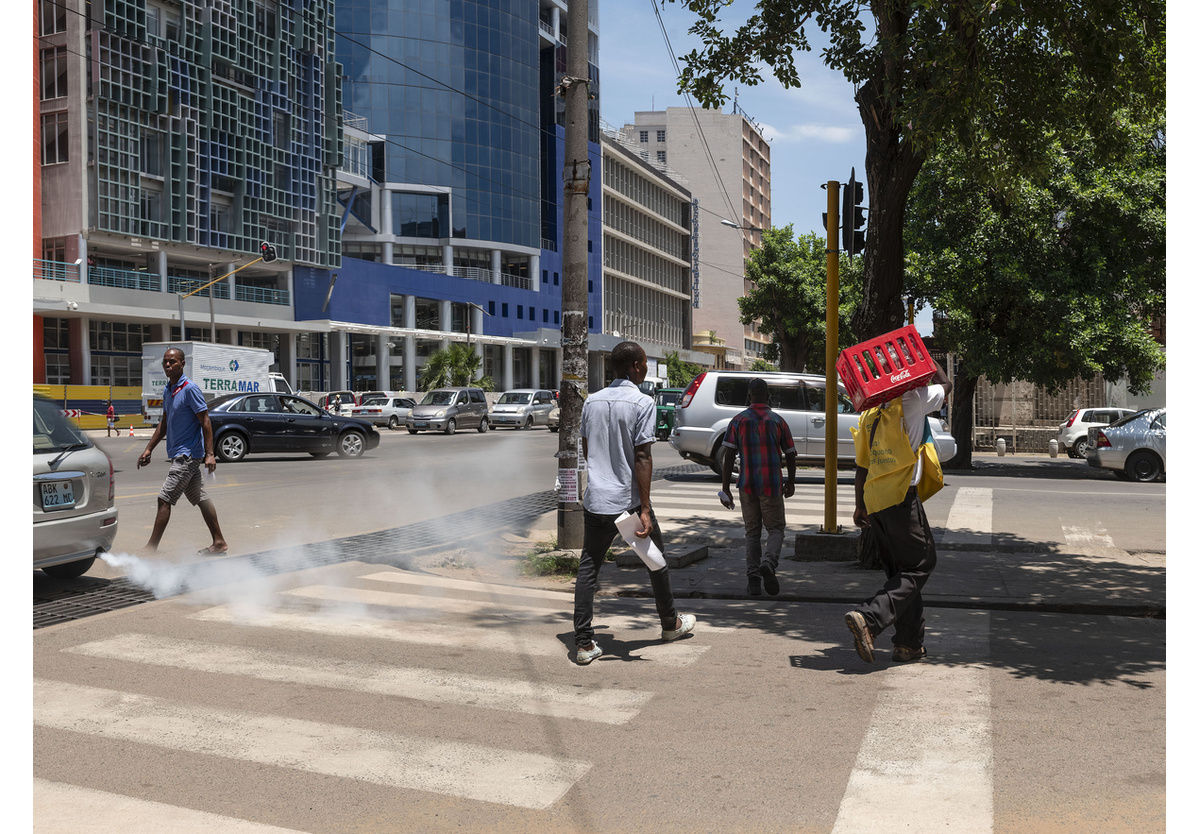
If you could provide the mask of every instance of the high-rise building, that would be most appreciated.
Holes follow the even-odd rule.
[[[694,217],[692,197],[681,177],[647,161],[636,145],[625,140],[617,130],[606,128],[603,137],[603,183],[604,333],[640,342],[652,362],[674,351],[690,361],[704,358],[691,356],[691,317],[695,286],[692,236]],[[666,376],[663,370],[653,376]]]
[[[636,111],[633,123],[624,125],[622,135],[643,150],[648,160],[668,166],[686,178],[699,208],[698,238],[699,266],[698,300],[692,315],[693,345],[699,350],[714,354],[718,367],[745,368],[761,355],[770,342],[754,325],[742,325],[737,301],[750,287],[745,278],[744,260],[761,242],[761,230],[770,227],[770,147],[758,127],[735,107],[733,113],[674,106],[662,111]]]
[[[38,113],[41,251],[33,260],[34,382],[140,386],[142,342],[185,338],[270,348],[292,380],[299,341],[312,341],[309,325],[296,322],[293,310],[293,265],[337,268],[341,259],[335,171],[341,156],[340,68],[334,61],[331,27],[333,1],[245,3],[177,0],[34,0],[38,42]],[[279,261],[252,266],[184,301],[179,297],[256,259],[262,240],[276,245]],[[180,333],[179,309],[188,327]]]
[[[482,360],[481,372],[500,386],[557,386],[561,365],[562,240],[563,102],[556,89],[566,68],[565,33],[569,4],[554,0],[502,4],[475,0],[418,3],[405,0],[339,0],[336,9],[337,57],[344,67],[343,87],[347,116],[347,159],[339,185],[344,214],[344,257],[339,269],[305,269],[298,279],[297,313],[330,329],[332,383],[354,388],[416,389],[420,369],[430,353],[455,341],[470,341]],[[591,85],[589,155],[593,172],[589,204],[589,331],[599,331],[601,302],[600,241],[598,16],[593,2],[588,26]]]

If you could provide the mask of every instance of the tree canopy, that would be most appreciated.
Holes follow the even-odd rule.
[[[1161,0],[1080,0],[1067,6],[1055,0],[949,0],[943,3],[863,0],[756,0],[753,14],[728,34],[719,18],[736,0],[675,0],[697,15],[691,30],[704,44],[686,55],[679,86],[708,108],[725,103],[724,81],[755,86],[767,70],[786,87],[800,86],[795,53],[814,49],[809,32],[823,32],[822,61],[853,83],[867,144],[865,164],[870,208],[864,268],[863,303],[853,318],[859,335],[866,339],[903,324],[904,218],[909,191],[927,156],[945,142],[957,147],[975,179],[992,179],[1014,172],[1045,172],[1054,161],[1049,149],[1089,135],[1092,151],[1101,155],[1122,144],[1119,114],[1128,113],[1139,119],[1162,111],[1165,101],[1165,2]]]
[[[773,339],[765,358],[778,363],[780,370],[823,373],[825,369],[826,299],[827,270],[825,239],[815,234],[808,234],[793,238],[793,224],[764,230],[761,246],[752,252],[746,263],[746,277],[755,287],[738,301],[744,325],[759,319],[759,330]],[[854,343],[848,315],[857,303],[858,282],[851,276],[842,276],[839,295],[839,350]]]
[[[956,412],[961,403],[969,416],[974,380],[983,375],[993,382],[1021,379],[1055,392],[1071,381],[1101,373],[1109,382],[1127,376],[1131,392],[1142,393],[1165,364],[1164,350],[1151,334],[1151,323],[1165,312],[1166,236],[1165,132],[1162,123],[1140,124],[1124,121],[1125,151],[1098,154],[1086,135],[1070,145],[1055,142],[1046,155],[1051,161],[1045,174],[1036,178],[1014,176],[1001,188],[974,178],[974,162],[962,149],[951,147],[930,156],[909,197],[907,231],[910,285],[940,312],[939,345],[961,357],[961,368],[954,392]]]
[[[421,371],[419,382],[422,390],[429,390],[441,387],[473,385],[489,392],[493,387],[493,382],[490,377],[474,378],[482,363],[481,359],[474,351],[473,347],[465,343],[457,342],[451,344],[445,349],[437,351],[430,355]]]

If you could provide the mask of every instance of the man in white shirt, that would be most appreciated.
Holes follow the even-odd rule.
[[[599,590],[599,573],[608,550],[617,533],[615,521],[626,510],[639,517],[638,537],[649,537],[660,551],[666,551],[650,502],[652,471],[651,445],[655,442],[655,408],[653,400],[638,389],[649,371],[644,350],[634,342],[624,341],[615,347],[611,356],[616,379],[606,388],[589,395],[585,401],[581,421],[582,452],[587,463],[588,485],[583,499],[584,521],[584,541],[575,588],[574,622],[576,645],[576,662],[584,666],[602,654],[592,627],[594,594]],[[676,614],[667,567],[648,571],[665,642],[675,640],[693,630],[697,619],[692,614]]]

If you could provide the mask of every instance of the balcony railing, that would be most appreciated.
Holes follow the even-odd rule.
[[[453,266],[453,276],[488,283],[493,283],[496,274],[493,270],[484,268],[459,266]],[[505,286],[527,289],[532,289],[532,280],[526,276],[522,276],[500,272],[500,283]]]
[[[161,278],[156,273],[107,267],[90,266],[87,271],[87,281],[89,285],[94,285],[157,292],[161,290]]]
[[[203,286],[211,279],[203,280],[173,276],[168,275],[168,293],[190,293]],[[229,299],[229,287],[227,282],[221,282],[198,292],[195,297],[209,297],[210,292],[214,298]]]
[[[242,301],[281,305],[290,305],[290,299],[288,290],[273,289],[239,284],[236,288],[236,300]]]
[[[530,278],[526,276],[520,276],[507,273],[501,273],[501,283],[505,286],[527,289],[532,289],[532,282]]]
[[[80,268],[77,264],[37,259],[33,259],[33,278],[38,279],[54,280],[78,283],[80,279]]]

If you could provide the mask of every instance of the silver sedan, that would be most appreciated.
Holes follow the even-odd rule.
[[[1151,482],[1165,476],[1166,452],[1166,407],[1139,411],[1108,426],[1089,428],[1089,441],[1085,452],[1088,464],[1093,467],[1111,470],[1120,478],[1145,482]]]

